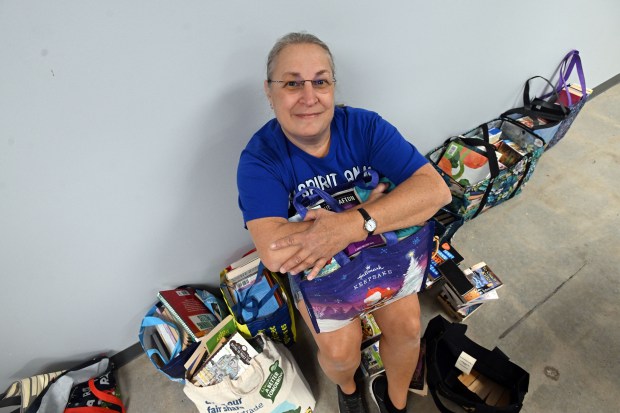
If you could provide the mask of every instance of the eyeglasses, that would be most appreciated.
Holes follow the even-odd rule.
[[[321,92],[326,92],[336,81],[336,79],[328,80],[329,79],[306,80],[294,80],[290,81],[280,80],[274,80],[268,79],[267,81],[269,84],[274,83],[282,83],[282,88],[288,91],[295,92],[303,90],[305,82],[310,82],[314,90]]]

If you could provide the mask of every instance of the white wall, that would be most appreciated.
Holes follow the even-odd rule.
[[[136,342],[139,323],[158,290],[184,283],[217,284],[219,269],[251,245],[236,205],[235,173],[238,155],[248,138],[272,115],[261,91],[266,54],[277,37],[292,30],[307,30],[326,40],[336,56],[339,102],[376,110],[393,123],[424,152],[454,133],[462,132],[518,104],[523,81],[532,74],[551,75],[563,54],[572,48],[581,50],[589,86],[594,86],[620,73],[620,54],[618,50],[620,5],[616,0],[592,0],[585,6],[578,0],[500,2],[495,0],[459,1],[318,1],[312,2],[270,1],[33,1],[4,0],[0,4],[0,301],[4,310],[0,315],[0,391],[12,380],[102,352],[118,352]]]

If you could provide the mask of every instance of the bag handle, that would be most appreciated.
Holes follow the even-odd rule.
[[[111,394],[98,389],[95,385],[93,377],[88,382],[89,388],[93,395],[99,399],[107,403],[120,407],[120,412],[125,413],[125,407],[121,399]],[[93,406],[79,406],[81,407],[66,408],[63,413],[109,413],[112,411],[117,411],[105,407]]]
[[[563,58],[560,64],[558,84],[557,84],[555,89],[559,91],[563,89],[567,92],[568,107],[572,106],[572,101],[568,88],[567,80],[568,80],[574,68],[576,68],[582,91],[582,99],[586,99],[586,83],[581,60],[578,49],[573,49]]]
[[[302,200],[312,200],[309,205],[316,203],[321,199],[329,206],[332,211],[337,212],[343,212],[345,209],[327,192],[317,187],[311,186],[304,190],[297,192],[293,198],[293,204],[303,221],[308,211]],[[355,186],[370,190],[375,189],[379,182],[379,175],[374,169],[367,170],[355,180],[350,183]],[[381,234],[388,246],[394,245],[398,243],[398,237],[395,231],[391,231]],[[336,261],[341,267],[347,264],[351,260],[345,252],[341,251],[333,256]],[[371,180],[366,180],[367,176]]]
[[[178,338],[174,348],[170,356],[170,360],[177,356],[181,351],[182,347],[181,342],[181,335],[177,326],[170,322],[164,320],[153,315],[157,306],[156,304],[143,319],[141,326],[144,328],[149,327],[154,327],[158,325],[164,325],[164,324],[177,331]],[[155,349],[147,349],[146,352],[150,359],[153,353],[157,354],[163,359],[165,358]]]
[[[570,113],[570,109],[560,102],[558,92],[551,82],[547,79],[541,76],[533,76],[525,82],[523,98],[525,108],[539,114],[535,116],[538,116],[542,115],[545,119],[559,121],[564,120]],[[543,79],[550,87],[551,93],[544,96],[547,97],[553,95],[555,96],[554,103],[549,102],[543,98],[536,98],[530,101],[530,81],[538,78]]]
[[[252,313],[251,317],[243,320],[245,324],[255,321],[258,316],[260,308],[266,304],[274,295],[279,286],[278,282],[274,282],[274,284],[266,294],[259,300],[256,296],[251,293],[252,289],[265,277],[261,268],[262,262],[259,266],[257,277],[253,284],[248,289],[240,299],[233,305],[232,309],[235,314],[241,315],[243,309]]]

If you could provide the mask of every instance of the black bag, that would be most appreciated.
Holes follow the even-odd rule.
[[[459,405],[467,411],[487,413],[516,413],[521,410],[523,401],[529,385],[529,373],[509,360],[507,356],[497,348],[489,350],[470,340],[465,334],[467,328],[466,324],[451,323],[439,315],[429,322],[424,335],[426,345],[427,377],[428,387],[439,410],[443,413],[454,413],[445,406],[439,396],[443,397]],[[465,374],[455,366],[459,358],[463,352],[474,358],[475,362],[469,375]]]
[[[550,81],[541,76],[533,76],[525,82],[523,97],[523,107],[511,109],[502,114],[500,118],[508,118],[513,119],[522,124],[524,128],[534,133],[543,139],[546,144],[551,142],[560,127],[561,123],[571,115],[571,109],[563,105],[559,100],[559,95]],[[530,98],[530,82],[538,78],[544,80],[550,87],[552,91],[545,99],[541,97]],[[559,101],[559,104],[554,103]]]
[[[116,371],[111,359],[105,356],[99,356],[67,370],[63,370],[52,373],[42,374],[17,381],[11,385],[8,390],[0,395],[0,408],[9,407],[16,408],[10,413],[67,412],[118,412],[125,413],[125,408],[121,399],[114,375]]]

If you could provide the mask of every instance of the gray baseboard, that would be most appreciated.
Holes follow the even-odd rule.
[[[139,356],[144,353],[144,351],[141,346],[139,342],[136,343],[112,356],[111,359],[114,364],[116,368],[120,368],[126,364]]]
[[[593,92],[589,99],[591,99],[595,97],[614,86],[620,83],[620,74],[618,74],[613,77],[602,83],[593,88]]]

